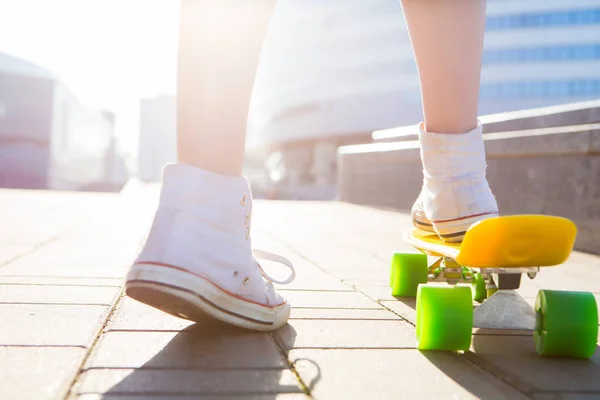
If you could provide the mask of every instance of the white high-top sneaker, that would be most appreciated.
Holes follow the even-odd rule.
[[[423,165],[424,181],[422,190],[412,209],[413,224],[421,230],[437,233],[442,240],[450,242],[461,242],[468,228],[476,222],[488,218],[498,216],[498,207],[486,178],[486,159],[481,125],[478,121],[478,126],[472,131],[462,134],[441,134],[425,132],[421,123],[419,138],[421,146],[421,156]]]
[[[221,175],[183,164],[165,166],[160,202],[150,231],[143,248],[127,276],[126,285],[127,296],[174,315],[195,321],[201,321],[208,315],[228,323],[245,328],[264,331],[276,330],[287,322],[290,312],[290,305],[274,288],[272,282],[285,284],[292,281],[295,276],[293,267],[289,260],[276,255],[251,249],[250,228],[253,199],[247,178]],[[257,261],[258,257],[282,263],[290,269],[290,275],[285,281],[277,281],[269,277]]]

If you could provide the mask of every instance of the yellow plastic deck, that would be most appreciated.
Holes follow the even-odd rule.
[[[574,245],[577,229],[573,222],[561,217],[541,215],[512,215],[486,219],[475,224],[468,229],[462,243],[443,243],[436,234],[427,234],[414,228],[408,235],[408,242],[422,252],[435,256],[449,257],[457,261],[460,265],[478,268],[500,268],[539,267],[559,265],[566,261],[571,253]]]

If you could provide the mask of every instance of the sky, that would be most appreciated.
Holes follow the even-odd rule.
[[[127,151],[134,151],[137,144],[137,110],[140,98],[166,93],[174,93],[177,49],[178,1],[172,0],[0,0],[0,52],[21,58],[49,69],[85,104],[91,108],[112,110],[117,113],[117,133]]]

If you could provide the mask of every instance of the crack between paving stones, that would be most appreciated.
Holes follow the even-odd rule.
[[[120,294],[116,298],[110,308],[103,322],[97,332],[92,342],[82,360],[75,374],[69,383],[68,388],[62,400],[74,399],[77,395],[74,390],[81,375],[85,370],[84,367],[90,358],[99,342],[106,331],[108,325],[125,295],[124,286],[123,284]]]
[[[471,352],[466,352],[458,355],[472,364],[479,369],[491,375],[499,380],[508,386],[511,387],[525,396],[533,400],[533,393],[535,393],[534,387],[530,385],[526,382],[506,375],[493,366],[491,368],[484,360],[483,364],[479,364],[468,355],[471,354],[476,355]],[[530,389],[526,389],[527,385]],[[522,384],[522,388],[520,384]]]
[[[381,301],[376,301],[376,302],[386,309],[399,317],[404,321],[411,325],[411,326],[416,327],[415,323],[414,323],[398,312],[388,307],[384,304],[381,303]]]
[[[299,373],[296,369],[294,364],[289,358],[289,351],[286,351],[283,345],[277,338],[275,334],[271,333],[269,335],[275,344],[279,351],[285,359],[288,365],[290,371],[293,373],[297,380],[301,390],[303,394],[307,395],[311,399],[313,398],[309,386],[306,385]]]

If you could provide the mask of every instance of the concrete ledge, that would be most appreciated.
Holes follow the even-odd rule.
[[[488,163],[488,178],[499,203],[501,214],[539,213],[563,216],[574,220],[580,229],[575,248],[589,253],[600,254],[600,124],[583,125],[486,134],[485,140]],[[343,201],[359,204],[388,207],[408,212],[421,189],[423,176],[418,141],[386,142],[342,147],[338,149],[338,198]]]
[[[483,129],[484,133],[488,133],[519,130],[569,126],[584,124],[600,123],[600,100],[591,101],[568,104],[500,113],[482,116],[480,120],[483,125]],[[416,125],[408,126],[376,131],[372,135],[373,140],[378,141],[386,141],[409,140],[416,138],[418,130]]]

